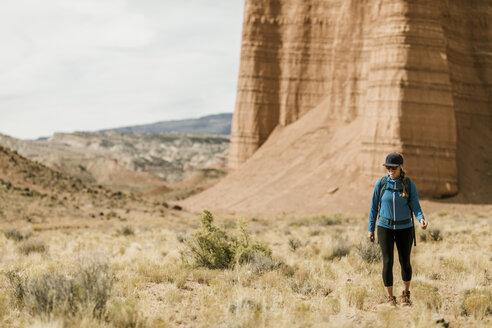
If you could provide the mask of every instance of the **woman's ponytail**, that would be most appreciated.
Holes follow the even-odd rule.
[[[400,175],[402,180],[402,184],[403,190],[400,196],[404,198],[408,198],[409,196],[407,192],[407,179],[405,175],[405,171],[404,171],[403,167],[400,167],[401,171]]]

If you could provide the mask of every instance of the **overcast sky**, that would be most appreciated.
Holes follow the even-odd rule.
[[[233,111],[239,63],[243,0],[0,0],[0,133],[20,138],[34,138],[51,135],[55,132],[69,132],[77,130],[93,130],[155,122],[164,120],[199,117],[209,114]]]

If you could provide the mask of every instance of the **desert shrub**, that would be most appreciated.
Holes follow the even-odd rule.
[[[465,315],[473,315],[474,318],[480,320],[484,318],[488,314],[492,314],[492,296],[489,291],[485,290],[472,289],[466,292],[463,299],[462,305],[463,311]]]
[[[27,255],[34,252],[42,253],[47,251],[47,246],[43,240],[37,238],[33,238],[24,241],[18,245],[18,251],[22,254]]]
[[[424,242],[427,241],[442,241],[442,235],[440,229],[428,229],[426,230],[421,232],[420,235],[420,240]]]
[[[243,221],[237,222],[238,230],[235,236],[229,238],[223,229],[213,225],[213,214],[205,210],[200,219],[200,227],[191,233],[191,237],[184,242],[188,248],[188,254],[185,254],[185,258],[190,258],[193,265],[197,267],[205,267],[211,269],[223,269],[230,268],[237,264],[246,264],[257,265],[261,262],[265,262],[264,257],[271,257],[271,251],[267,246],[257,242],[252,241],[246,229],[246,225]]]
[[[430,235],[431,240],[436,241],[441,241],[443,239],[441,233],[440,229],[429,229],[428,231],[429,237]]]
[[[193,264],[197,267],[204,267],[212,269],[222,269],[230,267],[233,262],[234,256],[230,241],[224,230],[212,224],[214,219],[212,213],[206,210],[205,210],[200,219],[200,227],[192,232],[190,239],[186,240],[186,244],[191,254]]]
[[[286,276],[291,275],[290,270],[289,272],[290,267],[285,264],[281,261],[273,258],[269,255],[259,252],[255,252],[249,257],[246,266],[249,270],[256,274],[262,274],[266,272],[275,270],[280,269]]]
[[[288,242],[289,248],[292,252],[295,252],[302,244],[300,240],[296,238],[289,238]]]
[[[14,229],[10,229],[4,232],[5,237],[9,239],[11,239],[15,241],[21,241],[29,238],[30,236],[31,238],[32,232],[29,230],[19,231],[18,229],[12,228]]]
[[[264,257],[271,257],[272,252],[266,245],[251,240],[246,225],[244,221],[240,220],[237,224],[238,230],[236,234],[232,239],[231,244],[231,248],[233,252],[235,262],[241,264],[245,264],[257,261],[260,255]]]
[[[363,260],[368,263],[373,263],[381,261],[382,257],[381,251],[379,247],[374,243],[373,243],[366,241],[362,241],[356,246],[357,252],[357,253],[361,258]]]
[[[124,236],[128,236],[136,234],[135,233],[133,227],[129,225],[128,225],[121,227],[118,231],[118,233]]]
[[[10,283],[10,290],[13,297],[19,306],[26,308],[32,315],[39,316],[72,316],[83,311],[84,314],[89,314],[95,318],[100,318],[104,312],[106,303],[110,295],[112,287],[112,275],[107,265],[95,262],[91,262],[81,267],[71,275],[66,275],[58,273],[46,273],[40,276],[30,277],[23,273],[12,271],[7,272],[6,275]]]
[[[349,254],[351,249],[351,245],[347,242],[342,240],[334,240],[334,245],[327,250],[323,255],[323,259],[329,261],[330,261],[336,258],[341,258],[348,255]]]

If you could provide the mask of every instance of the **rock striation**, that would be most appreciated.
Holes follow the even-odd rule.
[[[355,167],[355,178],[350,181],[362,195],[371,191],[376,178],[384,175],[381,165],[387,153],[394,151],[403,153],[407,171],[418,186],[420,193],[432,197],[453,196],[460,190],[467,194],[490,192],[492,157],[490,150],[492,118],[492,7],[491,1],[443,0],[304,0],[245,0],[241,58],[235,111],[233,117],[229,158],[229,166],[237,171],[192,202],[209,202],[224,193],[237,195],[221,206],[246,210],[254,206],[252,192],[269,191],[273,198],[268,202],[268,195],[263,195],[262,202],[268,210],[273,203],[282,204],[279,198],[290,199],[289,192],[300,194],[287,183],[278,191],[261,185],[283,172],[283,179],[307,189],[309,182],[327,185],[344,184],[337,178],[345,173],[339,161],[345,160],[344,166]],[[311,166],[311,171],[304,172],[308,167],[294,164],[309,159],[327,168]],[[283,149],[284,162],[266,154],[266,149],[274,153],[276,149]],[[348,194],[352,187],[340,185],[336,195]],[[325,189],[320,188],[317,196],[327,202]],[[242,193],[234,191],[243,180]],[[317,154],[317,159],[306,151]],[[287,176],[296,176],[292,182]],[[272,169],[262,170],[263,165]],[[312,208],[324,208],[314,204]]]
[[[233,121],[229,162],[230,167],[237,168],[263,144],[277,125],[285,126],[297,120],[321,102],[332,115],[349,122],[360,116],[365,119],[361,149],[369,154],[367,167],[376,169],[386,153],[396,150],[404,153],[408,169],[420,180],[421,189],[434,196],[452,195],[458,191],[458,170],[467,170],[465,163],[457,164],[457,154],[468,156],[474,133],[490,133],[492,110],[492,48],[490,40],[491,33],[492,7],[490,1],[397,1],[393,0],[363,1],[311,1],[265,0],[261,1],[246,1],[244,16],[242,51],[236,106]],[[485,131],[479,132],[470,127],[485,124]]]

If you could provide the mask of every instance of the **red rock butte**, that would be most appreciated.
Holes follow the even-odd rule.
[[[354,207],[362,203],[368,207],[373,186],[377,179],[385,174],[381,166],[387,153],[398,152],[404,155],[407,174],[416,184],[421,195],[437,198],[456,195],[457,202],[491,202],[492,131],[492,5],[490,1],[468,0],[303,0],[245,0],[241,58],[229,158],[230,174],[214,187],[186,201],[191,208],[205,207],[250,212],[316,212]]]

